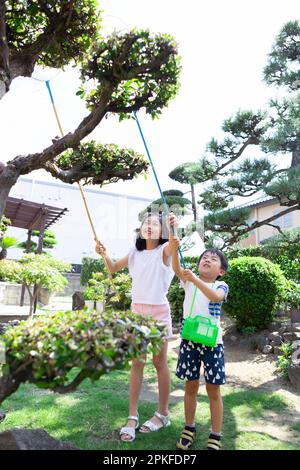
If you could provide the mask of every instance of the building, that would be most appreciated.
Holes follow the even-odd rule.
[[[265,198],[260,198],[248,204],[243,205],[238,207],[247,207],[252,211],[248,222],[252,223],[255,221],[262,221],[285,210],[287,207],[280,206],[276,198],[264,197]],[[264,225],[250,232],[249,236],[239,242],[242,247],[254,246],[258,245],[267,239],[279,233],[277,229],[268,225]],[[300,210],[295,210],[271,222],[272,224],[277,225],[283,230],[289,230],[295,228],[300,228]]]
[[[55,234],[58,241],[57,246],[50,251],[55,258],[80,266],[83,257],[97,257],[95,250],[95,244],[93,235],[80,193],[78,185],[70,185],[59,182],[36,180],[32,178],[20,177],[10,193],[11,196],[62,208],[67,208],[68,210],[64,217],[55,223],[51,229]],[[98,237],[107,248],[109,254],[113,257],[120,257],[126,255],[135,238],[135,230],[140,224],[138,220],[138,213],[150,204],[151,200],[143,197],[135,196],[125,196],[121,194],[109,192],[88,187],[84,191]],[[18,228],[10,227],[7,234],[16,237],[20,242],[26,240],[27,232]],[[12,259],[19,258],[22,253],[20,249],[9,249],[8,257]]]

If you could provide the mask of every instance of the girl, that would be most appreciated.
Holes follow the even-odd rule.
[[[112,261],[107,254],[104,246],[100,242],[96,246],[96,251],[105,258],[110,271],[114,273],[128,266],[129,272],[132,277],[132,312],[141,315],[150,315],[155,319],[165,323],[168,333],[168,340],[172,335],[172,327],[169,303],[167,299],[167,293],[174,274],[171,263],[171,250],[167,238],[163,238],[163,227],[162,216],[157,214],[148,214],[143,221],[136,238],[135,245],[125,257],[116,261]],[[139,431],[145,433],[156,431],[163,427],[170,426],[168,407],[170,391],[170,374],[167,362],[167,356],[168,342],[166,341],[158,355],[153,357],[153,363],[157,372],[159,395],[158,410],[150,420],[146,421]],[[130,381],[130,404],[127,425],[120,430],[120,440],[125,441],[133,441],[135,437],[135,430],[139,427],[138,404],[143,378],[143,372],[146,356],[139,358],[133,359],[131,368]],[[170,215],[168,223],[174,225],[176,216]]]

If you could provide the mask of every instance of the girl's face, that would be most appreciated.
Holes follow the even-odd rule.
[[[155,240],[159,240],[159,237],[160,239],[162,233],[162,229],[161,224],[158,217],[151,215],[153,216],[148,216],[141,226],[141,230],[140,231],[142,238],[146,239]]]
[[[202,257],[199,264],[198,269],[200,274],[203,274],[215,279],[219,276],[221,276],[226,272],[222,269],[221,265],[221,261],[218,255],[214,253],[212,253],[208,251]]]

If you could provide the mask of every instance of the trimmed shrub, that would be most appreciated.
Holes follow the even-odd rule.
[[[148,317],[141,317],[129,312],[118,312],[108,311],[101,313],[83,310],[77,311],[60,312],[23,321],[19,326],[9,327],[1,337],[6,349],[6,362],[2,367],[2,375],[0,379],[0,403],[7,397],[16,391],[21,383],[30,382],[41,388],[48,388],[60,393],[64,393],[75,390],[85,378],[89,378],[93,381],[98,380],[102,375],[115,369],[122,368],[133,358],[145,353],[148,349],[157,354],[161,345],[162,340],[166,335],[165,327]],[[76,367],[77,376],[70,382],[69,374]]]
[[[279,265],[286,278],[300,283],[300,271],[299,267],[300,261],[300,243],[286,243],[282,240],[276,243],[277,237],[274,242],[258,246],[238,249],[225,253],[229,260],[244,256],[257,257],[263,257]]]
[[[261,257],[242,257],[230,261],[227,274],[222,278],[230,286],[228,298],[224,308],[228,314],[236,320],[237,329],[241,331],[246,328],[253,327],[258,330],[266,328],[271,323],[274,318],[275,312],[282,303],[284,299],[286,284],[286,280],[279,266],[275,265],[270,261]]]
[[[14,261],[4,259],[0,261],[0,281],[3,282],[12,282],[19,283],[21,282],[19,273],[21,269],[20,264]]]

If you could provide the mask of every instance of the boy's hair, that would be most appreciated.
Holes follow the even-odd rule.
[[[206,249],[200,256],[197,263],[197,265],[198,267],[202,258],[206,253],[210,253],[214,254],[218,256],[221,262],[221,267],[226,273],[228,269],[228,262],[227,258],[221,250],[214,248],[209,248],[211,249]],[[218,276],[217,280],[218,279],[222,276]]]
[[[142,251],[146,249],[146,241],[141,235],[141,228],[145,222],[148,217],[154,216],[158,217],[160,224],[161,224],[162,234],[158,241],[158,245],[162,245],[170,240],[167,238],[163,238],[164,235],[166,235],[165,221],[161,213],[148,213],[144,218],[141,224],[140,229],[137,230],[137,235],[135,244],[136,248],[138,251]]]

